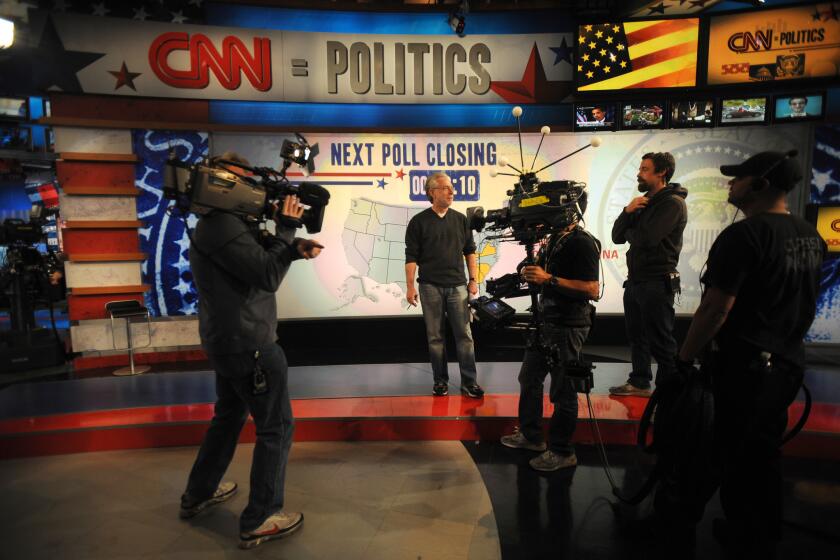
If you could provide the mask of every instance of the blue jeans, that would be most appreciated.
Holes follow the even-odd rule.
[[[520,431],[525,438],[534,443],[543,441],[542,425],[544,382],[547,375],[551,374],[549,397],[554,406],[549,426],[549,449],[556,453],[567,456],[571,455],[574,451],[571,441],[576,426],[578,415],[578,405],[577,392],[560,368],[550,372],[544,355],[532,340],[527,346],[518,379],[520,384],[519,417]],[[568,327],[550,324],[545,324],[542,330],[542,342],[548,345],[553,344],[558,347],[561,362],[579,358],[581,349],[589,331],[589,327]]]
[[[279,345],[273,344],[260,350],[259,363],[266,376],[269,391],[260,395],[253,395],[254,352],[238,353],[227,355],[208,355],[209,360],[216,373],[216,386],[217,398],[214,415],[190,474],[185,494],[191,501],[202,501],[211,497],[219,484],[233,457],[241,431],[250,413],[256,426],[256,440],[251,465],[249,501],[239,520],[241,532],[253,531],[270,516],[283,508],[285,473],[294,430],[294,423],[288,391],[286,357]]]
[[[629,280],[624,283],[625,292],[623,296],[626,332],[631,345],[631,358],[633,370],[629,377],[629,382],[636,387],[643,389],[650,388],[652,379],[651,364],[651,355],[655,358],[658,365],[657,377],[674,371],[675,365],[674,359],[678,349],[673,335],[674,323],[674,293],[670,290],[664,278],[648,281],[635,281]]]
[[[473,340],[469,322],[470,318],[468,303],[468,294],[466,286],[443,287],[421,282],[419,286],[420,300],[424,318],[431,362],[435,384],[446,384],[449,380],[445,342],[445,318],[448,317],[454,336],[461,377],[461,386],[476,385],[477,376]]]

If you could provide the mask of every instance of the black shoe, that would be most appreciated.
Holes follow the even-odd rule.
[[[448,390],[448,385],[443,383],[439,383],[434,385],[433,390],[433,396],[447,396],[449,391]]]
[[[484,395],[484,390],[477,384],[466,386],[461,387],[461,393],[466,396],[472,398],[482,398]]]

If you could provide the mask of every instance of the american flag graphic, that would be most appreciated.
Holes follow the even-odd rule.
[[[636,88],[688,87],[696,85],[696,75],[699,19],[687,19],[595,24],[579,26],[576,63],[578,91],[613,90]]]

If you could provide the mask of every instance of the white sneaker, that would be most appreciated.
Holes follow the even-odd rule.
[[[301,527],[303,523],[303,514],[299,512],[278,512],[269,517],[254,531],[241,533],[239,547],[243,549],[248,549],[253,548],[266,541],[284,537],[295,531]]]

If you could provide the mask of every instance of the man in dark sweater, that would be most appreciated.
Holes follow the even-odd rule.
[[[434,173],[427,180],[425,188],[432,207],[417,214],[410,220],[406,230],[406,298],[410,306],[418,303],[418,291],[414,283],[419,267],[419,298],[422,305],[433,375],[433,395],[447,396],[449,381],[445,343],[445,316],[449,319],[455,340],[461,378],[461,393],[469,397],[482,398],[483,390],[478,384],[468,302],[469,295],[476,295],[478,291],[476,246],[466,216],[450,207],[455,197],[451,179],[443,173]],[[464,277],[464,259],[469,271],[469,282]]]
[[[701,280],[706,288],[679,354],[679,370],[686,371],[697,357],[702,357],[704,370],[711,374],[715,420],[714,440],[718,450],[711,458],[720,461],[712,468],[688,468],[657,494],[655,508],[674,547],[693,548],[695,524],[702,518],[704,507],[720,483],[720,499],[727,521],[715,523],[715,534],[724,549],[724,558],[775,558],[775,549],[782,531],[782,482],[780,458],[781,439],[788,423],[787,411],[801,385],[805,360],[803,338],[814,319],[826,244],[812,225],[787,211],[786,196],[802,178],[801,167],[792,154],[764,151],[738,164],[721,166],[722,175],[731,176],[728,202],[744,212],[746,218],[725,228],[715,241],[709,253],[707,269]]]
[[[648,153],[643,156],[637,178],[639,191],[645,194],[633,199],[615,220],[612,231],[612,241],[617,244],[630,243],[627,253],[628,277],[624,284],[624,306],[627,335],[631,345],[632,370],[625,384],[610,388],[611,394],[649,397],[651,393],[651,355],[656,359],[658,366],[657,377],[673,371],[677,345],[673,335],[674,317],[674,298],[679,289],[679,276],[677,266],[682,246],[683,232],[687,222],[686,190],[679,185],[668,183],[675,172],[675,162],[671,153]]]
[[[248,504],[240,517],[240,548],[252,548],[267,540],[284,536],[298,529],[303,523],[303,513],[283,511],[285,472],[294,426],[287,384],[287,363],[283,351],[276,343],[277,316],[275,295],[293,259],[317,257],[323,247],[315,240],[293,238],[295,228],[284,224],[283,216],[295,220],[302,216],[303,208],[296,196],[288,195],[277,215],[276,235],[257,229],[254,222],[232,213],[213,211],[200,218],[190,248],[190,261],[199,296],[199,332],[202,345],[215,372],[217,398],[214,415],[189,476],[187,487],[181,499],[180,518],[191,518],[207,508],[230,498],[238,488],[234,482],[220,482],[235,452],[240,433],[250,413],[256,426],[256,439],[250,477],[251,486]],[[228,153],[220,159],[248,163],[235,154]],[[245,173],[241,168],[228,168],[238,174]]]

